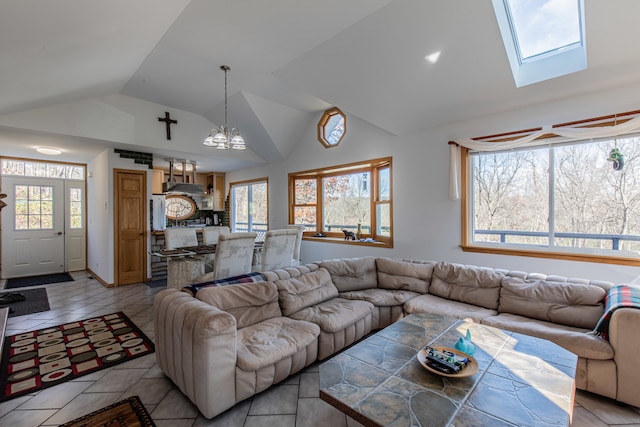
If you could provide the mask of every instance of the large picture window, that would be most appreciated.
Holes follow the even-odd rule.
[[[468,173],[467,210],[468,233],[463,247],[481,249],[485,252],[507,253],[511,251],[524,251],[528,255],[622,263],[637,264],[640,260],[640,135],[627,135],[595,141],[576,141],[501,152],[469,152],[465,158]],[[614,150],[623,155],[622,164],[614,162]]]
[[[344,230],[357,234],[360,230],[360,238],[357,243],[365,242],[392,246],[392,212],[391,157],[327,168],[293,173],[289,175],[290,189],[290,223],[305,225],[305,236],[314,236],[345,241]]]
[[[266,178],[257,180],[234,183],[230,183],[231,193],[231,229],[235,232],[254,232],[258,233],[258,240],[263,240],[268,227],[268,183]]]

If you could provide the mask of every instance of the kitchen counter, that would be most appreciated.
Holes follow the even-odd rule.
[[[188,225],[185,227],[191,228],[195,228],[197,232],[201,232],[203,228],[208,227],[212,227],[213,225],[208,226],[204,224],[200,224],[198,225]],[[153,235],[164,235],[164,230],[155,230],[150,232]],[[173,227],[166,227],[169,228],[175,228]]]
[[[149,255],[151,258],[151,269],[152,279],[155,280],[167,278],[167,259],[153,254],[165,249],[164,230],[160,230],[156,231],[151,231],[150,245],[149,250]],[[189,228],[195,228],[198,240],[198,244],[202,246],[202,229],[207,226],[204,224],[198,224],[198,226]]]

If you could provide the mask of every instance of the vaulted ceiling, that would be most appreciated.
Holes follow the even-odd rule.
[[[640,28],[637,24],[640,8],[638,0],[585,1],[588,70],[516,89],[490,0],[326,0],[319,2],[284,0],[112,0],[107,2],[80,0],[4,0],[0,17],[0,117],[69,102],[120,94],[200,115],[215,124],[224,119],[224,75],[219,66],[229,64],[229,113],[232,124],[239,127],[255,160],[248,163],[235,154],[224,165],[229,170],[257,163],[278,161],[286,157],[305,130],[317,120],[319,112],[332,106],[396,135],[410,134],[435,125],[469,119],[640,82]],[[0,143],[19,139],[14,129],[0,128]],[[439,61],[432,65],[424,56],[441,51]],[[90,146],[85,140],[74,144]]]

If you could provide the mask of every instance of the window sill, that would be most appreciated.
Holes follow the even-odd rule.
[[[593,254],[585,254],[561,252],[544,251],[540,251],[521,249],[503,248],[483,246],[467,245],[459,245],[464,252],[473,252],[480,253],[530,257],[541,258],[555,259],[575,261],[634,266],[640,266],[640,258],[635,258],[616,256],[612,256]]]
[[[307,241],[322,242],[337,244],[342,244],[362,246],[369,246],[381,248],[394,248],[392,243],[376,241],[374,242],[365,242],[349,240],[344,240],[343,238],[329,237],[323,237],[303,236],[303,240]]]

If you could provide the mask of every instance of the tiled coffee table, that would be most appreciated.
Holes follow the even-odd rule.
[[[366,426],[492,426],[569,426],[573,409],[575,388],[576,355],[546,340],[436,315],[413,314],[393,324],[328,360],[320,365],[320,398]],[[472,331],[472,341],[477,347],[474,357],[479,365],[478,373],[466,378],[448,378],[429,372],[418,362],[416,354],[426,344],[452,347],[468,330]]]

